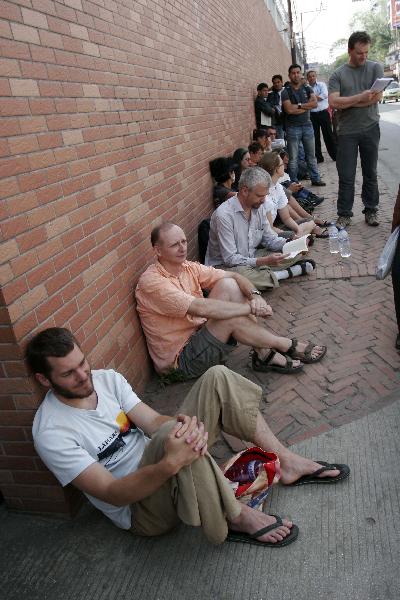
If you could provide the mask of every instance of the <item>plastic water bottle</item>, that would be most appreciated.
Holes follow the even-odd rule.
[[[339,247],[338,230],[334,223],[330,223],[329,228],[328,226],[329,240],[329,247],[330,253],[335,254],[339,252]]]
[[[245,464],[234,465],[225,473],[231,481],[235,481],[241,483],[245,483],[253,481],[256,479],[262,466],[262,461],[258,460],[252,460]]]
[[[349,235],[345,229],[341,229],[338,234],[338,237],[340,253],[341,257],[346,258],[351,256],[351,251]]]

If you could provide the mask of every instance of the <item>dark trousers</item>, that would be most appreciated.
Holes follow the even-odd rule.
[[[358,152],[360,153],[361,166],[363,178],[362,191],[361,196],[365,209],[369,209],[376,210],[379,203],[379,194],[377,178],[377,167],[378,151],[380,136],[380,132],[379,123],[363,131],[353,134],[338,135],[338,143],[336,163],[339,179],[339,186],[337,206],[337,212],[339,216],[345,216],[349,217],[353,216],[352,207],[353,209],[355,186],[355,177],[356,173]]]
[[[311,112],[310,115],[314,130],[315,144],[315,155],[318,160],[322,160],[323,158],[321,147],[320,129],[321,130],[328,153],[332,160],[336,160],[337,146],[335,138],[333,133],[331,119],[328,110],[324,110],[316,112]]]
[[[392,265],[392,280],[393,288],[394,300],[398,330],[400,335],[400,237],[399,235],[397,242],[396,250]]]

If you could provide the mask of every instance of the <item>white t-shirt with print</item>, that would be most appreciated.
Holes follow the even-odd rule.
[[[286,194],[283,187],[279,182],[270,186],[268,195],[266,197],[265,201],[265,205],[267,212],[271,212],[272,216],[272,222],[274,222],[276,218],[278,210],[282,209],[286,206],[288,202]]]
[[[42,460],[63,486],[67,485],[93,463],[99,462],[118,479],[137,470],[146,445],[149,440],[140,429],[136,428],[128,419],[127,414],[140,400],[124,377],[113,370],[92,370],[94,388],[97,394],[98,402],[96,409],[89,410],[72,407],[58,400],[51,390],[47,393],[35,416],[32,429],[35,447]],[[118,526],[124,529],[131,528],[131,506],[117,507],[86,494],[89,500]]]

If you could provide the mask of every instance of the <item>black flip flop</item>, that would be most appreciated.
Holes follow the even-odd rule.
[[[316,461],[317,463],[321,465],[321,467],[311,474],[302,476],[294,482],[287,486],[298,486],[306,484],[310,484],[314,483],[319,484],[333,484],[345,479],[349,476],[350,472],[350,468],[344,464],[330,464],[323,461]],[[330,470],[339,470],[339,475],[332,477],[319,477],[320,474]]]
[[[283,524],[281,518],[277,515],[271,514],[270,516],[276,517],[276,522],[268,526],[261,529],[253,534],[235,531],[229,529],[226,541],[231,542],[238,542],[267,547],[282,547],[288,545],[296,540],[298,536],[299,530],[297,526],[293,524],[289,534],[283,540],[275,542],[260,542],[257,538],[277,528]]]

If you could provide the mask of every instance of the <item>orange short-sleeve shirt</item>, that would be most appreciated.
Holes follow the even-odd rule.
[[[182,271],[178,277],[165,270],[159,262],[149,266],[139,279],[136,289],[137,308],[145,335],[150,355],[157,371],[161,373],[177,367],[178,357],[182,349],[192,335],[207,319],[187,314],[188,309],[194,298],[203,298],[203,289],[212,288],[216,282],[225,276],[224,271],[205,266],[195,262],[185,261],[182,266]]]

